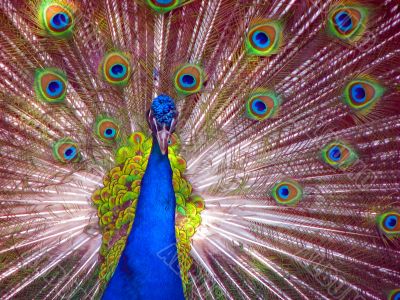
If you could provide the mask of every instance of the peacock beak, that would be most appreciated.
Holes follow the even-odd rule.
[[[164,124],[161,130],[157,130],[156,136],[161,152],[163,155],[167,154],[168,150],[168,142],[171,135],[171,133],[166,129],[166,125]]]
[[[148,114],[148,122],[153,133],[156,137],[162,154],[164,155],[168,153],[168,143],[171,135],[174,131],[176,126],[176,120],[177,119],[173,118],[171,124],[168,129],[167,124],[162,124],[162,127],[158,124],[156,120],[153,116],[151,110],[150,110]]]

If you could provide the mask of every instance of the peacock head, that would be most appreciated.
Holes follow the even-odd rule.
[[[147,118],[148,123],[152,131],[154,137],[156,137],[162,154],[165,155],[168,151],[168,142],[171,135],[174,132],[177,122],[178,113],[173,99],[167,95],[162,94],[153,99],[150,110],[148,111]]]

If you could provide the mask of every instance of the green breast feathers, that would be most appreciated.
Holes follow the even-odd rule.
[[[141,132],[135,132],[128,138],[128,143],[117,150],[115,159],[116,165],[105,176],[103,180],[103,186],[96,190],[92,196],[92,200],[97,207],[100,224],[103,235],[100,253],[102,263],[100,269],[99,276],[103,286],[109,281],[117,265],[134,221],[137,202],[139,196],[142,178],[145,172],[152,145],[152,139]],[[186,169],[186,161],[179,154],[180,143],[177,135],[173,134],[169,142],[168,154],[173,172],[173,185],[177,204],[176,227],[178,254],[182,281],[185,287],[188,283],[188,272],[193,262],[189,254],[191,248],[191,240],[201,222],[200,214],[204,207],[204,200],[199,196],[192,194],[192,187],[183,175]]]

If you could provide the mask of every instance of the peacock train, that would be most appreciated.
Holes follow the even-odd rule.
[[[400,3],[395,0],[2,0],[0,9],[0,299],[206,300],[239,299],[311,299],[400,300]]]

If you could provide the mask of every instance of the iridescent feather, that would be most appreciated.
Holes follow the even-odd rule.
[[[154,97],[165,93],[176,99],[176,110],[179,114],[175,134],[168,137],[168,156],[176,205],[175,226],[177,254],[170,256],[169,249],[160,249],[159,258],[169,266],[178,264],[187,299],[398,299],[400,248],[398,228],[400,207],[400,108],[398,101],[400,94],[400,7],[396,0],[322,1],[255,1],[221,0],[184,1],[168,0],[43,0],[23,1],[3,0],[0,7],[0,299],[99,299],[111,279],[137,215],[138,199],[152,146],[147,115]],[[153,289],[166,288],[160,284]]]

